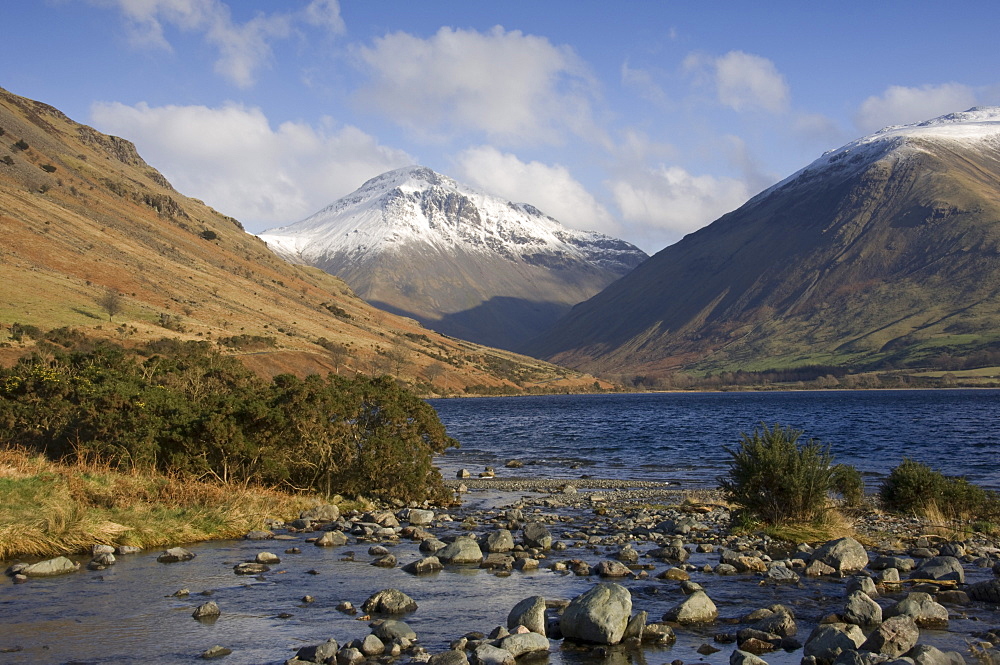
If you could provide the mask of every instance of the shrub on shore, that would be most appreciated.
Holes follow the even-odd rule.
[[[799,440],[803,432],[790,427],[784,428],[776,424],[772,428],[762,425],[749,434],[742,433],[738,449],[725,448],[731,458],[727,476],[720,478],[719,482],[729,501],[739,506],[744,515],[758,519],[769,525],[781,525],[797,522],[814,522],[826,515],[830,493],[839,493],[844,497],[845,503],[859,503],[864,496],[860,475],[853,467],[833,464],[833,458],[828,448],[811,439],[800,445]]]
[[[903,462],[893,469],[880,486],[879,494],[885,508],[894,512],[928,517],[932,515],[954,520],[996,520],[1000,514],[1000,496],[975,485],[964,478],[947,476],[923,464],[904,457]]]
[[[388,499],[436,499],[450,496],[432,462],[432,455],[458,443],[448,437],[433,408],[386,377],[297,377],[282,374],[269,382],[256,376],[234,358],[220,354],[207,343],[160,340],[134,352],[106,342],[89,345],[75,352],[50,345],[9,369],[0,369],[0,447],[17,446],[46,455],[50,459],[93,460],[123,469],[150,469],[191,478],[209,478],[229,484],[283,487],[287,489]]]

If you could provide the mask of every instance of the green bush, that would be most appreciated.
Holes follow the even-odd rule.
[[[727,476],[719,479],[720,485],[730,502],[769,525],[815,521],[825,513],[828,497],[831,491],[839,491],[847,497],[849,492],[853,498],[856,487],[838,486],[837,479],[851,478],[851,474],[833,465],[830,450],[811,439],[803,444],[798,442],[803,432],[790,427],[783,428],[776,424],[770,429],[764,424],[750,434],[741,433],[739,449],[725,448],[731,458]]]
[[[962,477],[947,476],[923,464],[904,457],[903,462],[893,469],[880,486],[880,497],[886,509],[898,513],[920,515],[937,512],[951,519],[989,518],[1000,514],[1000,500],[996,493],[987,491],[971,483]]]
[[[832,484],[832,490],[841,496],[845,506],[852,508],[860,506],[864,499],[864,483],[861,474],[853,465],[838,464],[833,467]]]

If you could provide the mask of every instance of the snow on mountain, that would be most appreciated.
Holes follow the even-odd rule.
[[[569,229],[529,204],[512,202],[477,191],[429,169],[417,166],[394,170],[367,181],[359,189],[300,222],[259,234],[272,250],[289,261],[315,266],[344,278],[361,297],[384,308],[413,317],[430,327],[457,337],[511,349],[543,329],[571,307],[595,293],[649,257],[630,243],[603,234]]]
[[[949,113],[932,119],[913,124],[889,126],[867,136],[855,140],[841,147],[827,152],[809,165],[756,196],[752,200],[761,199],[775,190],[783,188],[797,181],[808,180],[821,173],[825,176],[848,176],[861,170],[871,163],[892,153],[899,158],[924,150],[922,142],[968,144],[989,143],[1000,147],[1000,107],[975,107],[966,111]]]

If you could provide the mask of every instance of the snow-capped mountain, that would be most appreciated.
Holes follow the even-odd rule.
[[[1000,322],[1000,107],[953,113],[912,125],[890,127],[835,149],[730,213],[667,248],[572,312],[525,350],[574,368],[649,374],[693,366],[702,371],[728,371],[820,365],[856,368],[928,366],[937,354],[974,358],[993,351]]]
[[[410,316],[437,330],[460,338],[510,349],[539,334],[576,303],[587,299],[646,259],[646,254],[629,243],[602,234],[569,229],[530,205],[506,201],[475,190],[424,167],[410,167],[385,173],[364,183],[358,190],[298,223],[259,234],[273,251],[290,261],[315,266],[343,278],[364,299],[386,309]]]

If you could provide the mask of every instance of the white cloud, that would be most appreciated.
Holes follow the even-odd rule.
[[[725,55],[715,58],[699,54],[690,54],[682,64],[686,72],[695,74],[700,80],[707,79],[713,82],[719,103],[738,111],[759,109],[776,113],[787,111],[789,105],[790,91],[784,77],[770,59],[740,51],[731,51]]]
[[[301,22],[326,29],[335,34],[341,34],[345,30],[336,0],[314,0],[298,13],[259,14],[243,24],[234,22],[228,5],[220,0],[91,0],[96,5],[118,9],[125,19],[129,41],[135,47],[173,51],[172,47],[165,34],[164,26],[172,26],[183,31],[202,33],[205,41],[218,50],[218,57],[214,65],[215,71],[239,87],[246,88],[254,84],[257,70],[268,64],[272,55],[270,44],[271,40],[286,38],[292,34],[295,24]]]
[[[633,89],[643,98],[658,106],[665,107],[670,106],[670,98],[662,87],[656,82],[652,73],[645,69],[631,67],[626,60],[621,67],[621,82],[624,87]]]
[[[232,103],[217,109],[203,106],[129,106],[118,103],[97,103],[91,108],[92,123],[101,130],[133,140],[146,161],[162,172],[181,193],[202,199],[225,214],[238,218],[254,231],[300,220],[357,188],[368,178],[415,162],[409,154],[380,145],[373,137],[352,126],[338,126],[328,118],[319,126],[288,122],[273,129],[261,110]]]
[[[537,161],[525,162],[513,154],[503,153],[491,146],[480,146],[466,149],[456,159],[459,179],[482,190],[515,202],[529,203],[569,227],[584,230],[615,234],[619,231],[618,225],[609,212],[561,165],[547,165]]]
[[[605,183],[612,192],[626,224],[631,227],[652,227],[644,231],[647,235],[673,239],[702,227],[743,204],[750,197],[746,183],[739,179],[706,175],[693,175],[682,167],[661,165],[657,168],[648,169]]]
[[[562,143],[568,132],[591,140],[603,140],[590,117],[596,83],[570,47],[552,45],[546,38],[495,27],[487,33],[444,27],[427,40],[400,31],[375,40],[372,46],[357,48],[356,56],[372,78],[356,97],[366,107],[378,111],[421,138],[435,140],[446,139],[469,132],[485,134],[494,144]]]
[[[879,96],[871,96],[863,102],[855,116],[855,121],[859,129],[866,132],[872,132],[891,125],[914,123],[933,118],[946,113],[965,110],[977,104],[977,95],[975,90],[967,85],[953,82],[936,85],[925,85],[918,87],[890,86]]]

